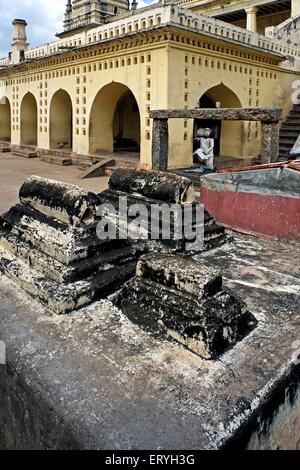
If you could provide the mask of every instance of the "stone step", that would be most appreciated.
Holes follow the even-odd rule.
[[[117,167],[124,168],[137,169],[139,162],[130,161],[118,159],[115,160],[115,164]]]
[[[43,155],[41,156],[40,157],[40,161],[46,162],[52,164],[54,164],[62,166],[69,166],[73,164],[72,161],[72,159],[68,157],[51,155]]]
[[[35,152],[22,150],[13,150],[12,155],[24,158],[37,158],[38,156],[39,155]]]
[[[35,152],[37,151],[36,146],[26,145],[11,145],[12,150],[19,151],[24,151]]]
[[[38,149],[38,152],[40,156],[45,155],[49,155],[53,156],[62,157],[72,158],[73,155],[72,152],[68,151],[57,150],[47,149]]]
[[[292,147],[288,149],[279,149],[279,155],[290,155],[288,156],[292,155],[290,153],[292,149]]]
[[[293,147],[295,144],[297,139],[293,140],[288,142],[288,141],[281,142],[283,141],[281,141],[280,140],[279,145],[280,149],[282,147]]]
[[[292,110],[289,114],[287,118],[288,121],[292,116],[292,118],[296,118],[300,119],[300,109],[296,109],[298,110]]]
[[[286,162],[290,160],[295,160],[296,158],[296,156],[294,156],[288,153],[287,154],[283,153],[279,153],[280,156],[279,157],[280,161]]]
[[[89,278],[85,280],[67,284],[61,284],[46,278],[31,268],[21,261],[9,255],[2,251],[0,255],[1,262],[4,274],[29,294],[37,299],[49,309],[58,314],[68,313],[83,307],[99,299],[106,297],[117,290],[128,280],[132,277],[135,271],[136,262],[130,263],[126,263],[117,269],[114,267]]]
[[[279,145],[286,144],[291,145],[289,144],[294,145],[294,144],[296,140],[295,138],[291,137],[286,137],[284,138],[280,138],[279,143]]]
[[[279,135],[282,136],[286,136],[286,135],[295,137],[297,138],[299,134],[298,130],[293,128],[285,127],[281,127],[280,130]]]
[[[115,264],[119,266],[129,261],[134,261],[140,254],[138,248],[126,244],[113,248],[108,248],[107,251],[97,253],[91,257],[77,261],[69,265],[65,265],[52,257],[36,249],[27,242],[22,240],[17,236],[11,232],[0,227],[0,249],[4,250],[22,261],[29,267],[56,282],[63,283],[67,283],[74,282],[81,279],[82,280],[91,275],[96,274],[107,269],[107,266]]]
[[[292,141],[286,142],[286,141],[284,142],[280,142],[279,145],[280,148],[288,148],[293,147],[293,146],[295,142],[296,141]]]
[[[290,118],[292,119],[290,119],[286,121],[282,124],[282,128],[291,127],[298,127],[300,130],[300,119]]]

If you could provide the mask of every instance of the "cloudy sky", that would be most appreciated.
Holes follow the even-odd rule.
[[[62,28],[63,17],[67,0],[0,0],[0,58],[6,57],[10,47],[12,32],[12,28],[11,24],[13,19],[17,18],[24,19],[28,22],[28,40],[31,47],[39,45],[55,40],[55,33],[60,32]],[[146,3],[154,3],[154,0],[139,0],[139,7],[141,7]]]

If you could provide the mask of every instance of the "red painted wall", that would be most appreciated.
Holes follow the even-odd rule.
[[[211,190],[203,187],[201,189],[201,201],[204,205],[207,211],[211,213],[216,219],[220,223],[243,232],[269,237],[275,237],[279,239],[292,240],[296,240],[300,241],[300,199],[287,197],[268,195],[263,195],[255,193]]]

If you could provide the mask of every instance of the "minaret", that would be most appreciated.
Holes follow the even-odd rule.
[[[25,53],[28,49],[26,30],[27,24],[25,20],[19,19],[15,19],[12,24],[14,28],[13,31],[12,49],[11,54],[11,63],[16,64],[25,61]]]
[[[72,11],[72,0],[68,0],[66,7],[66,14],[70,14]]]
[[[91,28],[111,21],[118,15],[129,11],[129,0],[124,0],[67,0],[66,11],[64,25],[64,32],[58,35],[59,37],[63,37],[79,30]]]

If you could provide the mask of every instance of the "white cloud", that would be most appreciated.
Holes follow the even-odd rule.
[[[28,23],[28,40],[31,47],[33,47],[55,40],[55,33],[60,32],[63,27],[63,22],[66,0],[14,0],[9,2],[8,0],[0,0],[0,57],[6,57],[10,48],[12,33],[12,24],[13,19],[18,18],[25,19]],[[138,6],[141,7],[155,2],[155,0],[140,0]]]

